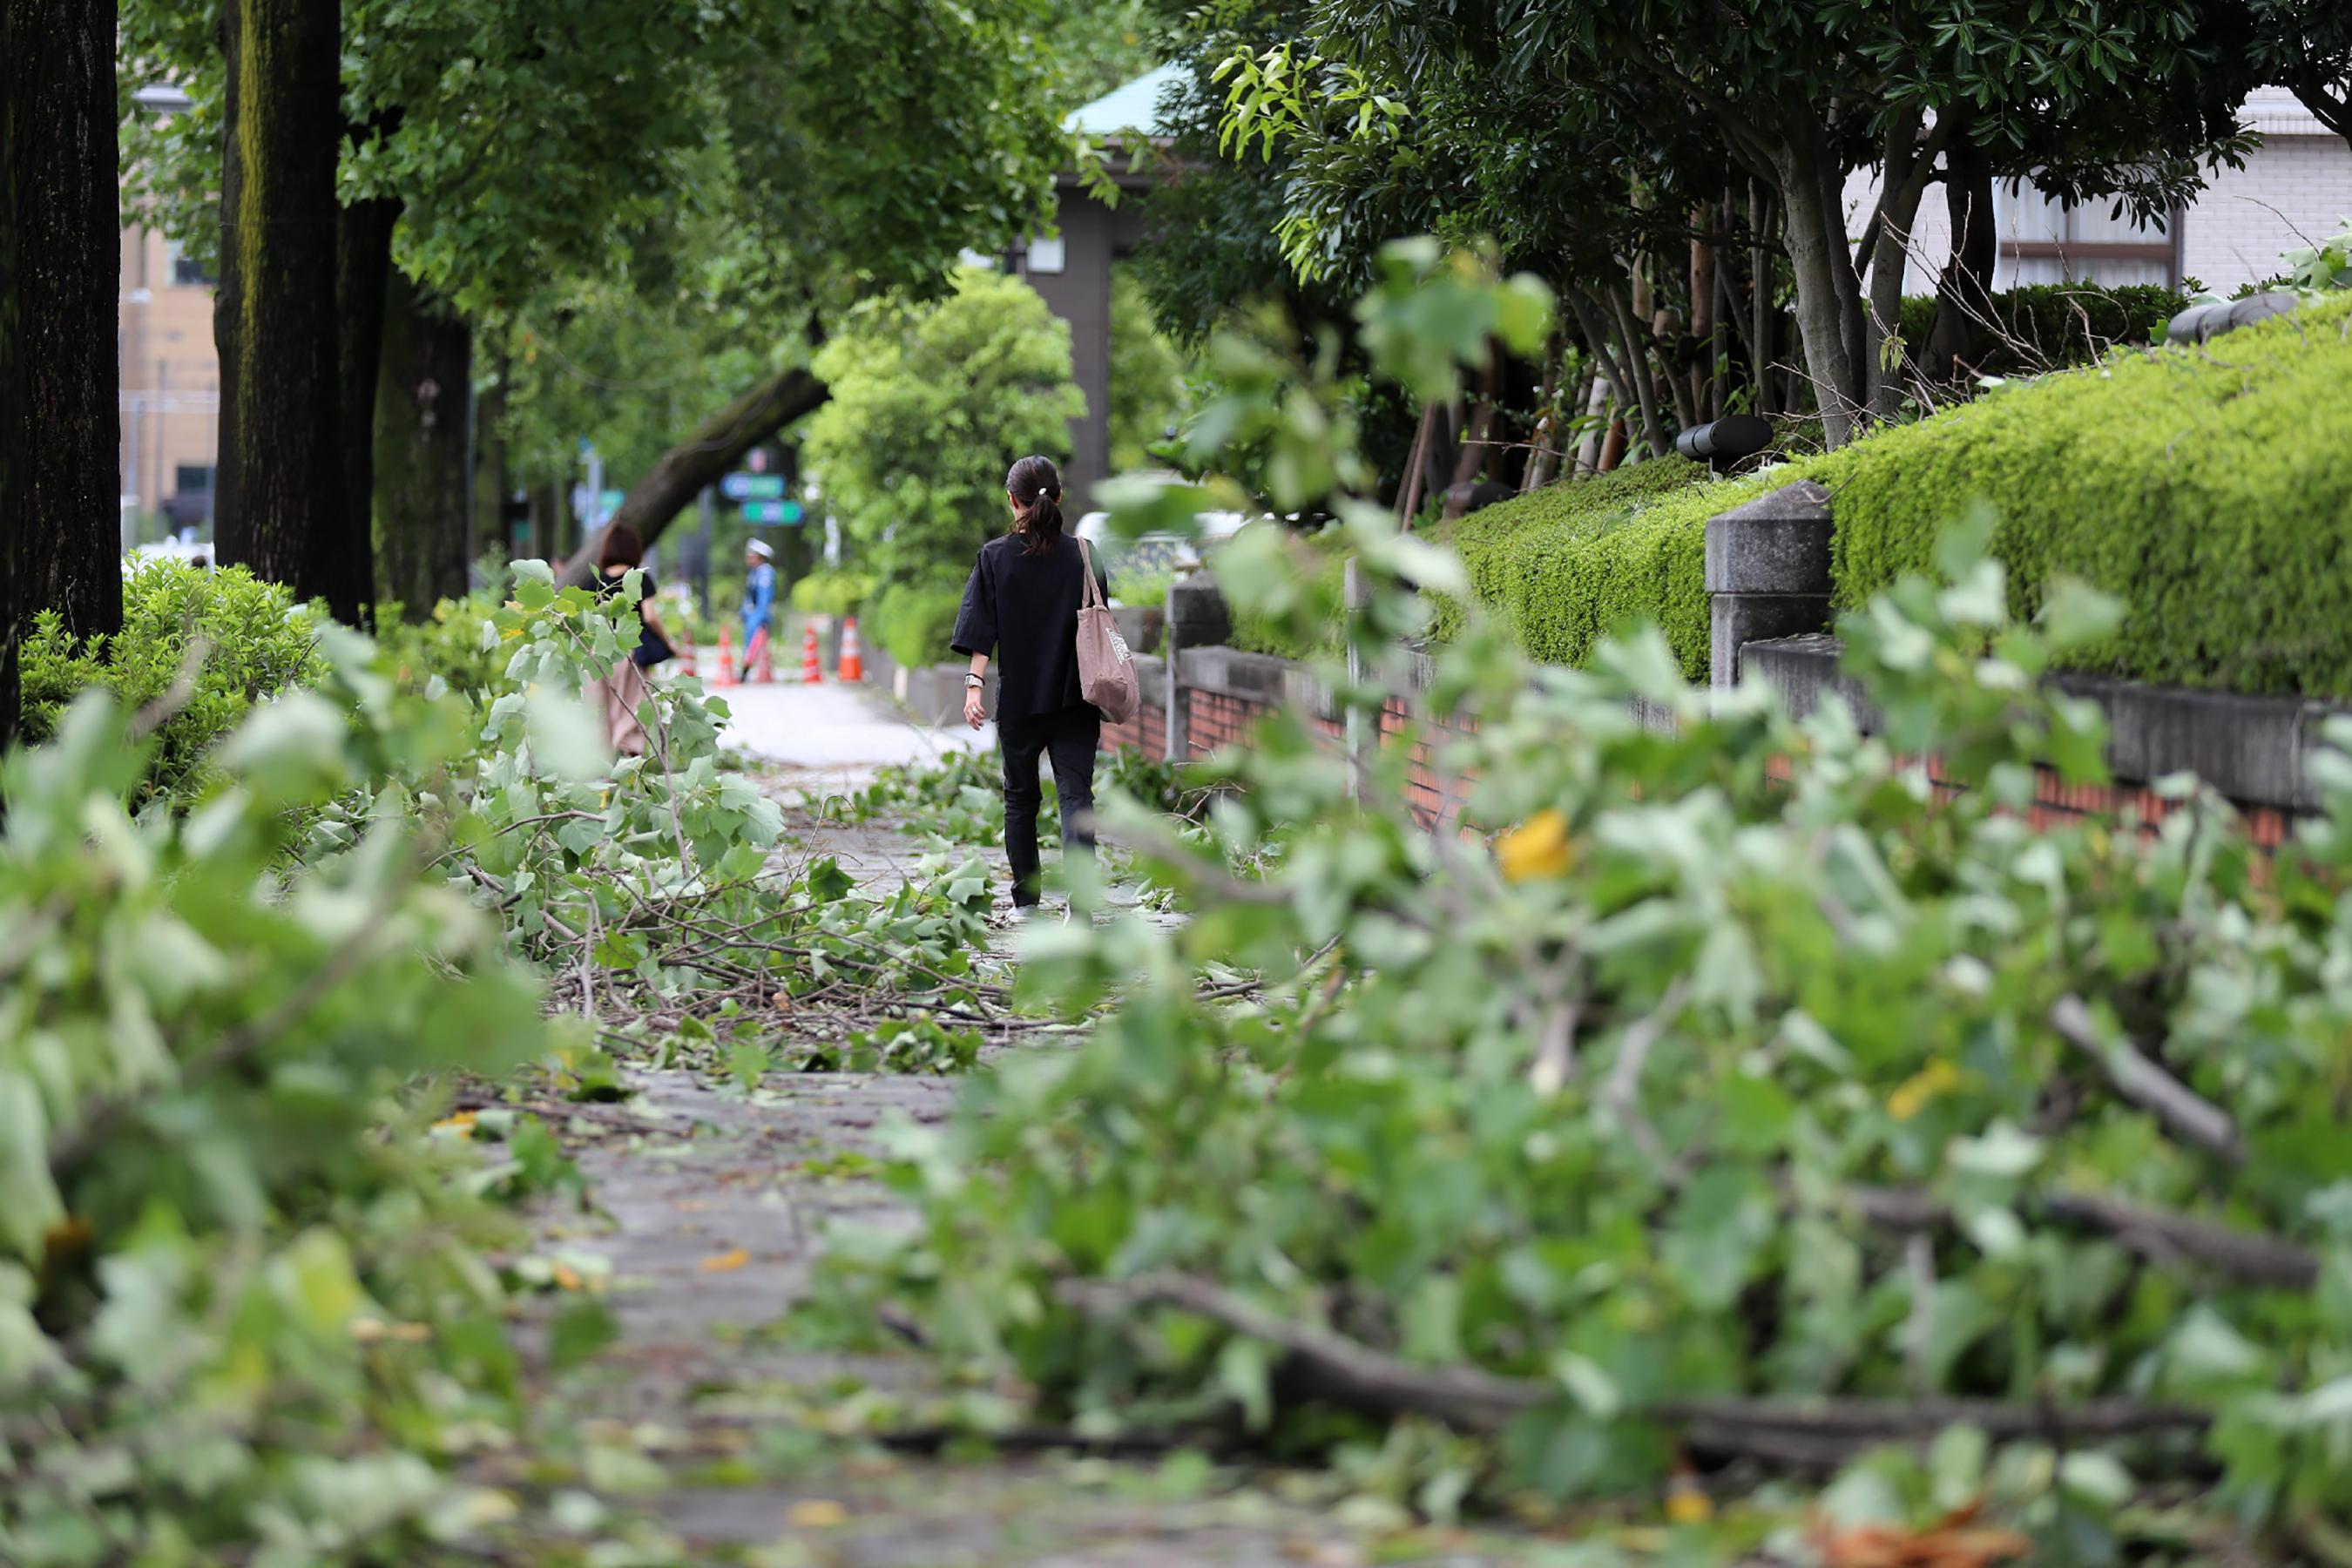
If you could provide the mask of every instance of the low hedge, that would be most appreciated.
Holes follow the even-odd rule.
[[[1460,552],[1475,597],[1513,630],[1531,657],[1547,663],[1581,665],[1598,640],[1622,626],[1645,620],[1660,626],[1687,676],[1704,679],[1708,667],[1709,611],[1704,586],[1704,535],[1706,520],[1769,488],[1760,479],[1715,480],[1705,466],[1671,455],[1587,479],[1559,484],[1483,509],[1441,530],[1439,537]],[[1460,625],[1462,606],[1441,601],[1432,633],[1442,641]]]
[[[241,566],[209,570],[168,558],[142,558],[125,563],[123,629],[117,635],[78,639],[65,631],[55,610],[41,610],[20,647],[21,742],[32,745],[50,739],[64,710],[83,689],[103,686],[125,712],[158,712],[147,774],[135,792],[134,805],[162,794],[192,794],[201,787],[205,751],[260,701],[290,686],[310,683],[323,672],[310,612],[294,605],[285,587],[256,579]],[[186,691],[169,701],[195,637],[206,647]]]
[[[1991,548],[2007,568],[2012,615],[2035,614],[2048,581],[2061,574],[2089,582],[2126,601],[2126,617],[2114,637],[2071,658],[2074,667],[2155,683],[2352,699],[2352,296],[2222,336],[2200,348],[2162,350],[2010,388],[1913,425],[1893,427],[1774,476],[1816,478],[1835,496],[1835,603],[1853,608],[1904,574],[1930,572],[1937,532],[1972,502],[1989,501],[1999,514]]]
[[[2080,283],[2023,286],[1992,296],[1990,315],[2011,343],[1997,345],[1978,368],[1995,374],[2087,364],[2097,362],[2112,344],[2145,345],[2161,341],[2168,319],[2189,307],[2189,297],[2174,289],[2153,285],[2102,286]],[[1901,306],[1900,332],[1913,354],[1926,349],[1936,311],[1935,296],[1906,297]]]

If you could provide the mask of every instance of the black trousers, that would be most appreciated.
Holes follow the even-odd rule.
[[[1076,848],[1090,854],[1094,848],[1092,784],[1101,723],[1099,712],[1087,705],[1054,713],[997,722],[1004,772],[1006,851],[1013,879],[1015,905],[1033,906],[1041,899],[1036,816],[1043,799],[1039,766],[1042,754],[1049,759],[1058,796],[1062,840],[1066,854]]]

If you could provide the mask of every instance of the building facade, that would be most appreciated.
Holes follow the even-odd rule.
[[[120,397],[120,466],[126,544],[159,538],[159,526],[209,528],[218,443],[219,368],[215,343],[212,276],[159,233],[133,226],[121,236],[121,293],[119,306]]]
[[[2326,127],[2284,89],[2264,88],[2251,95],[2240,117],[2263,138],[2242,168],[2211,170],[2205,190],[2159,227],[2111,217],[2107,201],[2071,206],[2023,182],[1996,187],[1995,207],[2001,248],[1994,288],[2079,281],[2108,285],[2153,284],[2209,289],[2224,296],[2279,274],[2282,253],[2339,232],[2352,220],[2352,145]],[[1929,294],[1950,250],[1951,225],[1941,184],[1929,186],[1910,239],[1905,293]],[[1858,232],[1878,196],[1879,182],[1871,171],[1850,176],[1844,192],[1851,232]]]

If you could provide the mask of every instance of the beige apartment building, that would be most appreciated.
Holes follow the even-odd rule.
[[[121,238],[121,289],[119,307],[120,402],[120,467],[126,543],[153,542],[165,527],[197,526],[200,537],[209,537],[218,438],[219,370],[215,343],[212,277],[161,235],[134,226]]]

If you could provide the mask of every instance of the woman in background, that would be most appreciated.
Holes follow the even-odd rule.
[[[1004,770],[1006,852],[1013,880],[1015,919],[1024,918],[1040,900],[1036,814],[1041,804],[1040,759],[1049,758],[1057,789],[1064,852],[1093,853],[1092,783],[1101,715],[1082,699],[1075,638],[1088,563],[1084,545],[1065,536],[1060,475],[1045,457],[1030,455],[1013,464],[1005,480],[1013,530],[982,546],[967,584],[950,646],[970,658],[964,712],[974,730],[984,724],[985,674],[993,657],[999,669],[997,727]],[[1097,567],[1095,575],[1108,595],[1108,582]]]
[[[642,596],[636,607],[642,629],[637,647],[607,675],[592,683],[591,701],[601,701],[610,742],[617,754],[641,757],[646,749],[646,737],[637,711],[651,693],[646,672],[675,654],[656,613],[654,575],[642,568],[644,544],[638,533],[627,525],[616,523],[607,530],[600,554],[596,589],[601,599],[618,594],[628,571],[642,572]]]

